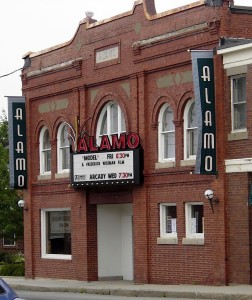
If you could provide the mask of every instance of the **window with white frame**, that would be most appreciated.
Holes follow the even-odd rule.
[[[57,137],[57,141],[58,161],[58,173],[69,172],[70,166],[70,145],[68,135],[68,129],[66,124],[62,123],[59,127]]]
[[[102,135],[106,135],[110,136],[113,134],[119,134],[126,131],[125,120],[123,113],[120,107],[117,103],[113,101],[109,101],[103,109],[99,117],[97,128],[97,141],[100,141],[99,140]]]
[[[204,208],[203,203],[199,203],[195,202],[196,203],[186,203],[185,209],[186,217],[186,238],[204,238]]]
[[[246,76],[244,75],[238,75],[240,76],[235,76],[231,77],[231,86],[232,108],[232,129],[233,131],[246,130],[247,125],[246,116]]]
[[[40,133],[40,174],[50,174],[51,172],[51,145],[50,141],[49,130],[45,127],[43,127]]]
[[[197,118],[195,102],[192,98],[187,104],[185,108],[184,119],[184,144],[185,150],[184,148],[185,159],[194,159],[196,158],[198,143],[198,135]]]
[[[71,209],[45,209],[41,211],[41,237],[42,257],[44,258],[67,259],[71,259]]]
[[[176,204],[171,204],[164,203],[160,204],[160,237],[162,238],[177,237],[177,211]]]
[[[14,237],[10,237],[6,238],[8,237],[3,237],[3,246],[6,247],[14,247],[16,244],[15,239],[15,235],[12,236]]]
[[[159,160],[160,162],[165,161],[175,160],[175,126],[173,121],[174,119],[173,112],[171,108],[171,107],[166,104],[161,108],[159,116]]]

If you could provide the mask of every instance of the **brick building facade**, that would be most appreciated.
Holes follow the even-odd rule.
[[[2,238],[0,240],[0,253],[24,253],[24,245],[23,240],[6,239]]]
[[[249,96],[251,93],[251,88],[250,84],[251,78],[251,57],[252,59],[251,50],[252,44],[250,39],[223,39],[223,44],[219,49],[217,53],[223,57],[224,72],[223,76],[225,100],[224,103],[225,134],[226,146],[225,160],[227,205],[228,222],[227,223],[228,236],[229,270],[229,278],[230,282],[247,283],[251,281],[251,218],[251,150],[250,152],[251,112]]]
[[[240,176],[226,173],[226,164],[228,159],[252,157],[248,152],[249,133],[239,153],[240,141],[228,141],[230,108],[230,91],[228,75],[223,66],[223,54],[214,54],[217,139],[216,143],[218,175],[195,175],[194,171],[197,143],[197,129],[192,72],[191,55],[187,50],[216,50],[222,37],[249,38],[252,21],[251,9],[234,6],[232,1],[219,1],[214,7],[212,1],[200,1],[156,15],[154,0],[135,1],[132,11],[98,22],[89,17],[83,20],[71,41],[36,53],[29,53],[24,56],[26,64],[22,74],[23,94],[26,99],[26,109],[28,165],[28,186],[24,197],[28,210],[24,212],[26,277],[64,278],[90,281],[106,278],[120,278],[138,283],[183,284],[189,283],[208,284],[250,283],[250,221],[251,209],[247,205],[251,175],[245,172]],[[98,144],[102,136],[124,133],[128,134],[132,132],[139,134],[144,164],[142,172],[143,180],[141,184],[107,185],[72,186],[70,176],[72,166],[69,162],[69,149],[67,133],[77,137],[81,135],[96,137]],[[220,201],[212,209],[204,195],[206,189],[212,189]],[[248,66],[247,74],[252,73]]]

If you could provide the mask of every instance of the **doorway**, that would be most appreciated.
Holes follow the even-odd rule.
[[[132,213],[132,204],[109,204],[107,205],[97,205],[97,225],[98,247],[98,279],[112,279],[133,280],[133,236]]]

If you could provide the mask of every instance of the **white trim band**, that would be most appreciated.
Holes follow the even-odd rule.
[[[241,159],[235,159],[225,160],[226,173],[230,173],[247,172],[252,172],[252,158],[245,158]]]

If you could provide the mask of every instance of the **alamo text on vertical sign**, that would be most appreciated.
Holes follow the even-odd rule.
[[[192,61],[193,73],[194,89],[196,108],[198,120],[198,147],[196,159],[195,172],[197,174],[208,174],[210,175],[217,174],[216,167],[216,133],[215,110],[215,99],[214,76],[213,51],[192,51]]]
[[[9,132],[9,159],[10,181],[10,187],[14,189],[27,189],[27,161],[26,138],[26,125],[25,102],[25,97],[21,97],[9,96],[8,99],[8,110]]]

